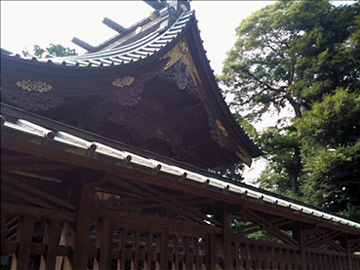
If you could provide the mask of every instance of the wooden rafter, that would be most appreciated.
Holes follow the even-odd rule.
[[[328,244],[331,247],[338,251],[342,252],[346,252],[346,249],[344,248],[333,240],[329,235],[325,234],[318,229],[316,229],[312,230],[312,232],[322,239],[324,243]]]
[[[14,164],[1,164],[5,167],[6,171],[14,171],[12,170],[21,171],[48,171],[61,170],[74,169],[75,167],[71,165],[57,163],[59,164],[45,164],[41,163],[31,164],[18,164],[12,163]]]
[[[100,201],[96,204],[100,205],[104,204],[109,205],[115,204],[119,206],[119,204],[127,205],[128,204],[136,204],[141,207],[141,204],[148,203],[149,201],[153,201],[157,199],[159,197],[157,196],[147,196],[149,197],[131,198],[109,199],[104,201]],[[194,197],[193,195],[183,194],[179,195],[171,195],[163,196],[162,198],[166,200],[173,198],[179,200],[188,200]]]
[[[342,234],[342,232],[334,231],[326,231],[328,232],[324,232],[320,235],[316,234],[315,237],[312,238],[307,241],[306,240],[306,245],[309,246],[317,244],[321,242],[322,242],[324,237],[330,238],[334,238]]]
[[[262,227],[257,224],[251,224],[251,225],[239,227],[232,230],[233,233],[236,233],[240,235],[245,235],[256,232],[266,229],[269,225]],[[293,220],[291,220],[283,218],[279,218],[277,219],[267,221],[272,225],[270,226],[275,226],[277,227],[288,224],[293,223]]]
[[[11,194],[41,206],[49,208],[57,209],[58,207],[53,206],[53,204],[69,210],[75,211],[76,207],[69,203],[33,187],[18,180],[13,177],[11,177],[7,174],[1,172],[2,186],[4,182],[16,186],[18,189],[15,190],[10,187],[6,186],[4,191],[8,192]],[[41,198],[42,200],[37,199],[33,196],[30,196],[23,192],[19,190],[22,189],[29,193]],[[52,203],[51,205],[42,201],[43,199]]]
[[[263,218],[250,209],[243,210],[246,214],[246,218],[259,226],[264,230],[268,232],[276,237],[280,240],[287,244],[298,245],[298,241],[297,241],[286,234],[280,230],[277,226],[273,224],[269,221]]]
[[[360,239],[356,239],[358,240],[352,241],[354,243],[352,247],[351,248],[351,252],[353,252],[360,251]]]
[[[153,196],[153,193],[157,195],[156,199],[153,199],[161,206],[167,208],[176,212],[196,222],[204,223],[205,219],[208,222],[221,226],[221,223],[208,217],[204,214],[200,212],[196,209],[192,207],[185,205],[181,202],[177,200],[173,199],[163,199],[162,196],[168,196],[160,191],[143,184],[136,183],[142,188],[137,187],[131,183],[118,178],[113,177],[109,180],[113,183],[122,186],[127,189],[131,191],[142,195],[143,196]]]
[[[16,197],[41,207],[53,209],[59,209],[55,207],[54,206],[40,200],[24,193],[18,190],[12,189],[14,188],[9,187],[2,183],[1,186],[1,191],[9,194]]]

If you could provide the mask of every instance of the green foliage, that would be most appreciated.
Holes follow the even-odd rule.
[[[296,122],[302,140],[305,169],[307,176],[302,189],[309,202],[322,207],[326,207],[334,211],[360,218],[360,174],[360,96],[359,92],[350,93],[342,88],[338,88],[331,94],[326,95],[321,102],[314,103],[312,111],[306,112],[303,118]]]
[[[256,12],[243,21],[236,30],[238,39],[224,62],[223,74],[219,78],[228,88],[224,93],[233,95],[234,101],[230,105],[241,114],[242,125],[247,127],[263,117],[264,113],[272,113],[290,109],[294,114],[286,119],[280,119],[276,125],[261,132],[251,131],[255,142],[267,153],[265,158],[270,162],[257,181],[260,186],[278,193],[318,205],[328,207],[335,211],[353,215],[360,204],[355,195],[348,190],[350,186],[344,186],[344,179],[351,177],[359,182],[358,167],[358,152],[359,128],[354,128],[356,119],[360,119],[357,108],[360,85],[360,10],[359,3],[335,7],[328,1],[279,1]],[[351,192],[359,192],[358,186],[351,186]],[[328,149],[337,150],[332,152]]]
[[[51,43],[46,49],[47,50],[42,49],[39,45],[34,45],[34,55],[40,57],[42,56],[44,52],[47,52],[52,55],[56,57],[61,57],[68,56],[77,55],[75,49],[66,48],[59,44],[55,45]]]

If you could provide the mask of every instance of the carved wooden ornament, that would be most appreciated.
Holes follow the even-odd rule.
[[[186,40],[184,36],[173,48],[170,51],[160,58],[160,60],[168,58],[170,58],[165,67],[164,70],[166,70],[176,63],[179,59],[183,58],[195,85],[197,85],[196,78],[201,82],[201,80],[194,63]]]

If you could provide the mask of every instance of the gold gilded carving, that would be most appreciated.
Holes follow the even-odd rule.
[[[187,8],[185,4],[181,4],[181,6],[180,6],[183,12],[186,12],[187,10]]]
[[[148,18],[151,20],[153,20],[158,16],[156,16],[154,11],[152,11],[151,10],[150,15]]]
[[[229,136],[227,131],[223,125],[220,121],[221,120],[216,119],[216,123],[218,127],[221,131],[224,136],[227,137]]]
[[[197,85],[196,78],[201,82],[201,80],[194,63],[186,40],[185,38],[182,38],[170,51],[160,58],[160,60],[168,58],[170,58],[165,67],[164,70],[166,70],[176,63],[179,59],[183,58],[195,85]]]
[[[120,88],[131,85],[134,81],[135,80],[134,77],[126,76],[124,77],[115,79],[112,84],[116,87]]]
[[[239,148],[240,152],[236,152],[236,154],[244,163],[250,167],[252,163],[252,158],[248,153],[248,152],[244,150],[244,148],[239,145],[238,146],[238,150]]]
[[[31,91],[35,91],[41,93],[50,91],[52,88],[52,86],[51,85],[44,82],[39,81],[21,80],[22,81],[17,81],[16,84],[19,87],[30,92]]]

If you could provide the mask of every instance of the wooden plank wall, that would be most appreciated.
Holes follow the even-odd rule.
[[[103,269],[126,270],[144,269],[155,270],[164,269],[175,270],[198,269],[223,269],[225,265],[230,265],[230,269],[247,269],[252,270],[279,269],[295,269],[350,270],[347,254],[343,253],[312,249],[306,249],[306,267],[300,268],[301,255],[299,247],[230,236],[230,254],[224,255],[222,231],[208,226],[203,226],[196,230],[193,225],[188,225],[184,222],[179,222],[177,227],[172,224],[154,224],[154,219],[143,216],[143,222],[138,222],[131,216],[116,217],[115,213],[106,209],[106,214],[95,216],[96,225],[88,235],[88,242],[82,245],[88,250],[84,254],[87,264],[75,269],[88,269],[92,270]],[[2,251],[1,269],[56,269],[61,270],[74,269],[74,250],[76,238],[76,215],[72,212],[45,209],[37,207],[21,206],[2,202],[1,230],[2,238],[1,253]],[[352,256],[352,269],[360,269],[360,256]],[[231,258],[231,263],[223,261],[225,257]]]

